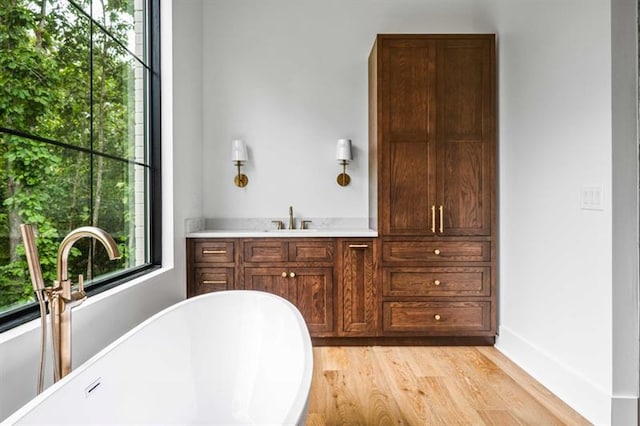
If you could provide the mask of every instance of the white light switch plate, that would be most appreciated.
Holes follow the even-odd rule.
[[[586,210],[604,210],[604,191],[602,185],[583,185],[581,192],[581,209]]]

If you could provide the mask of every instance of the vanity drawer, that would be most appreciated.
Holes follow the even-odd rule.
[[[383,302],[383,331],[388,332],[412,332],[435,333],[433,334],[478,331],[490,331],[491,327],[490,314],[490,302],[472,301],[468,302]]]
[[[234,268],[195,268],[194,278],[195,282],[196,294],[202,294],[217,291],[229,290],[234,288]]]
[[[234,263],[234,242],[218,241],[201,241],[194,244],[194,251],[195,263]]]
[[[276,241],[270,240],[272,241],[244,241],[244,262],[284,262],[288,260],[288,247],[287,242],[278,240]]]
[[[288,243],[289,251],[289,261],[296,262],[329,262],[333,261],[334,253],[334,246],[333,241],[309,241],[299,240],[301,241],[290,242]]]
[[[383,272],[383,296],[400,297],[423,296],[490,296],[490,267],[384,267]]]
[[[466,262],[475,261],[479,261],[487,262],[491,260],[491,242],[473,241],[469,242],[433,241],[424,242],[408,241],[383,242],[383,261],[462,261]]]

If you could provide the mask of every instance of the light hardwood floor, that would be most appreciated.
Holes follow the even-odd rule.
[[[563,425],[588,425],[588,422],[494,348],[490,347],[315,347],[314,352],[314,371],[307,425]]]

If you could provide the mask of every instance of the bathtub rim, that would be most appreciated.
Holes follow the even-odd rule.
[[[243,294],[254,294],[263,297],[276,299],[280,302],[288,306],[296,318],[304,343],[304,361],[305,369],[302,375],[298,396],[286,416],[283,424],[299,424],[299,420],[303,420],[309,403],[311,383],[313,372],[313,355],[312,344],[308,329],[300,311],[289,301],[275,294],[256,290],[228,290],[209,293],[185,299],[159,311],[132,328],[109,344],[73,370],[66,376],[57,382],[52,384],[2,421],[0,421],[0,425],[7,426],[13,425],[35,409],[46,399],[68,383],[75,380],[94,363],[111,352],[120,344],[150,325],[158,318],[180,308],[184,305],[196,302],[203,299],[220,297],[228,293]],[[304,394],[304,398],[299,397]]]

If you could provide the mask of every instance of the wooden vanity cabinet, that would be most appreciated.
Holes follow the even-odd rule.
[[[223,240],[187,239],[187,259],[189,265],[187,269],[187,296],[192,297],[197,295],[215,291],[230,290],[236,288],[236,270],[235,266],[237,249],[237,242],[234,240]]]
[[[381,235],[468,236],[492,236],[495,157],[495,84],[494,35],[379,35],[370,57],[370,83],[371,119],[375,128],[370,132],[374,147],[370,151],[376,164],[371,168],[377,172],[378,204],[377,214]]]
[[[334,284],[334,261],[335,243],[333,239],[314,240],[303,238],[295,239],[256,239],[243,241],[243,254],[242,267],[244,288],[264,291],[279,295],[293,303],[300,311],[306,322],[312,337],[323,337],[335,335]]]
[[[495,35],[403,35],[378,35],[369,59],[370,141],[370,214],[373,228],[378,229],[380,249],[377,259],[381,284],[381,336],[465,337],[484,338],[492,344],[496,330],[496,174]]]
[[[338,244],[339,255],[336,264],[338,280],[337,304],[338,314],[338,336],[372,337],[379,334],[380,300],[375,278],[375,268],[374,261],[376,254],[375,239],[339,239]]]

